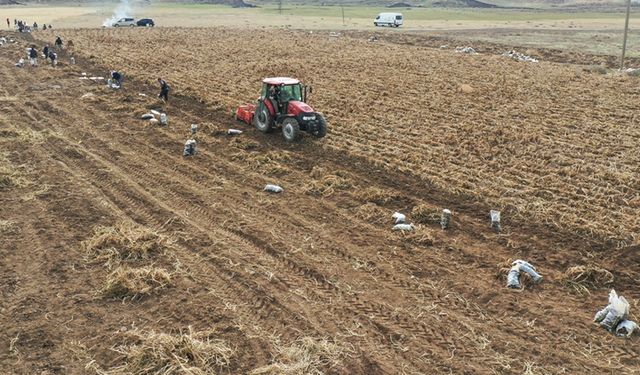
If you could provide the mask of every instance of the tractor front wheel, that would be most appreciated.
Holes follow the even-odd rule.
[[[282,132],[284,137],[287,142],[292,142],[298,139],[300,135],[300,129],[298,121],[294,118],[290,117],[283,120],[282,126]]]
[[[319,122],[319,126],[317,132],[314,132],[314,136],[318,138],[321,138],[327,135],[327,124],[325,119],[321,115],[317,115],[318,120]]]
[[[272,131],[272,126],[273,120],[268,108],[265,104],[261,102],[256,111],[253,118],[253,122],[257,129],[264,133],[268,133]]]

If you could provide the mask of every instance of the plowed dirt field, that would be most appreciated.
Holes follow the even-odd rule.
[[[13,64],[31,42],[42,48],[43,41],[21,39],[0,51],[0,374],[160,373],[285,374],[631,374],[640,372],[638,338],[618,339],[591,323],[594,312],[605,305],[609,286],[629,299],[633,318],[639,307],[637,236],[639,224],[637,121],[638,80],[622,75],[597,75],[577,65],[515,62],[496,55],[461,55],[451,51],[303,32],[213,29],[60,31],[65,40],[73,39],[78,65],[68,65],[69,52],[60,52],[60,66],[16,69]],[[261,78],[273,75],[295,76],[315,86],[310,105],[325,113],[330,123],[327,138],[286,144],[278,133],[265,135],[232,119],[233,107],[256,98]],[[518,257],[534,263],[545,279],[518,291],[507,289],[501,268]],[[609,270],[613,279],[573,283],[564,277],[573,265]],[[125,88],[117,92],[81,76],[104,76],[110,68],[125,72]],[[393,212],[404,212],[417,229],[409,235],[391,231]],[[184,159],[181,148],[190,135],[189,124],[199,124],[197,156]],[[163,128],[138,118],[152,108],[169,113],[169,125]],[[156,77],[167,78],[173,89],[168,105],[157,101]],[[497,234],[489,228],[489,209],[503,210],[503,231]],[[441,231],[438,217],[444,207],[453,211],[453,227]],[[285,193],[273,196],[261,190],[268,182],[282,185]],[[227,136],[229,127],[246,131],[238,136]],[[35,36],[52,41],[52,33]]]

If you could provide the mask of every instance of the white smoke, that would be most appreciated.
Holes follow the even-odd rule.
[[[114,10],[114,12],[111,18],[107,19],[103,22],[103,26],[107,27],[111,27],[115,22],[123,18],[127,17],[131,17],[132,13],[132,9],[130,0],[121,0]]]

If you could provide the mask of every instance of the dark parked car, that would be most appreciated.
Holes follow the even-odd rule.
[[[155,26],[154,21],[151,19],[141,19],[137,21],[137,26],[140,26],[151,27]]]

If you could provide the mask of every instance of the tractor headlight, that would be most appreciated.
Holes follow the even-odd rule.
[[[312,116],[303,116],[303,120],[305,121],[309,121],[317,119],[316,118],[316,116],[314,115]]]

